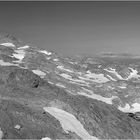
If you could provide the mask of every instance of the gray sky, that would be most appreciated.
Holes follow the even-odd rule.
[[[88,2],[59,2],[55,1],[51,2],[25,2],[0,2],[0,31],[5,32],[16,35],[18,37],[22,40],[27,42],[32,43],[42,48],[46,48],[65,55],[88,54],[94,54],[103,52],[126,53],[135,53],[140,54],[140,2],[94,2],[96,1]]]

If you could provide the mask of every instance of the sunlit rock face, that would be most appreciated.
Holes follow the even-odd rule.
[[[98,139],[140,139],[140,95],[139,97],[140,89],[140,57],[138,56],[128,55],[108,54],[93,56],[87,56],[65,57],[54,52],[47,50],[40,49],[39,47],[20,41],[11,35],[0,35],[0,139],[40,139],[44,140],[67,139],[89,139],[93,140]]]

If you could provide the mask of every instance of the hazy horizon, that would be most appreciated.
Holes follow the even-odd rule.
[[[140,21],[140,2],[109,2],[111,1],[105,2],[97,2],[93,1],[85,2],[63,2],[65,1],[59,2],[55,1],[51,2],[47,1],[37,2],[30,1],[30,2],[25,1],[21,2],[0,2],[0,20],[1,18],[0,27],[0,32],[5,32],[11,34],[13,34],[25,42],[32,43],[39,47],[54,51],[65,55],[88,54],[92,55],[92,54],[112,52],[115,53],[125,53],[140,54],[140,27],[139,29]]]

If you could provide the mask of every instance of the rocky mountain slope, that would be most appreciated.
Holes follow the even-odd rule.
[[[86,56],[64,57],[52,51],[44,50],[30,44],[24,43],[10,35],[0,35],[0,139],[40,139],[45,140],[68,139],[92,139],[90,140],[99,139],[140,139],[140,61],[140,57],[137,55],[119,54],[103,54],[99,56]]]

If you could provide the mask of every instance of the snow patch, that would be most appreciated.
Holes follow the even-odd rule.
[[[126,89],[126,86],[117,86],[122,89]]]
[[[19,49],[26,49],[30,47],[31,46],[26,45],[18,48]]]
[[[40,140],[51,140],[51,138],[47,137],[45,137]]]
[[[80,79],[72,79],[72,77],[70,75],[63,73],[59,75],[63,77],[66,79],[71,80],[70,82],[79,82],[77,83],[76,84],[82,83],[86,84],[88,83]]]
[[[84,75],[79,77],[81,79],[90,81],[98,83],[105,83],[109,81],[111,81],[105,77],[104,78],[104,74],[99,74],[89,72],[91,71],[86,71],[88,72]]]
[[[8,63],[10,62],[5,62],[2,60],[0,60],[0,65],[5,66],[20,66],[18,64]]]
[[[77,119],[75,116],[61,109],[60,109],[53,107],[44,107],[43,109],[47,112],[51,114],[53,116],[60,121],[62,127],[66,133],[70,133],[68,132],[70,131],[75,133],[83,139],[91,139],[96,140],[99,138],[90,135],[84,128],[80,121],[78,120]]]
[[[112,96],[111,98],[107,98],[100,95],[94,94],[94,93],[90,91],[90,94],[92,95],[90,95],[82,91],[77,93],[80,95],[82,95],[87,97],[90,98],[104,102],[108,104],[112,104],[112,100],[116,98],[118,97],[116,96]],[[92,93],[93,94],[91,94],[91,93]]]
[[[114,79],[109,75],[106,76],[110,78],[110,80],[114,81],[118,81]]]
[[[118,74],[115,69],[111,68],[109,69],[103,69],[105,70],[111,73],[112,73],[118,77],[119,79],[124,80],[121,76],[121,75]]]
[[[140,75],[137,75],[138,71],[133,69],[134,68],[130,68],[130,67],[128,68],[132,70],[130,71],[132,71],[127,79],[127,80],[133,78],[139,78],[140,76]]]
[[[66,88],[63,84],[59,83],[58,83],[55,85],[63,88]]]
[[[118,77],[119,79],[124,80],[128,80],[132,78],[139,78],[140,76],[140,75],[137,75],[138,71],[133,69],[134,68],[130,68],[130,67],[128,68],[132,70],[130,71],[132,71],[128,77],[129,78],[125,78],[125,79],[121,77],[122,76],[118,74],[115,69],[109,68],[111,69],[104,69],[107,71],[112,73]]]
[[[21,126],[17,124],[17,126],[16,124],[14,128],[16,129],[20,129],[21,127]]]
[[[43,72],[38,69],[34,70],[32,70],[32,72],[38,75],[42,78],[44,78],[46,75],[47,74]]]
[[[48,83],[54,85],[54,83],[50,81],[48,81]]]
[[[135,103],[130,106],[128,103],[124,106],[126,107],[123,107],[119,106],[118,109],[123,112],[127,112],[132,113],[140,112],[140,104],[139,103]]]
[[[15,50],[15,53],[12,55],[16,58],[20,60],[18,61],[13,61],[16,62],[21,62],[22,60],[25,56],[25,51],[23,50]]]
[[[0,140],[2,140],[3,135],[4,135],[2,130],[1,129],[0,127]]]
[[[9,42],[5,43],[0,44],[1,45],[8,47],[14,47],[16,46],[12,43]]]
[[[70,79],[72,79],[70,75],[63,73],[59,75],[65,78],[66,79],[72,80]]]
[[[40,50],[42,51],[38,51],[47,55],[51,55],[52,53],[45,50]]]
[[[57,59],[53,59],[53,61],[58,62],[60,60]]]
[[[57,67],[57,68],[68,72],[73,73],[73,71],[69,69],[65,68],[63,68],[65,67],[60,65],[58,66]]]

